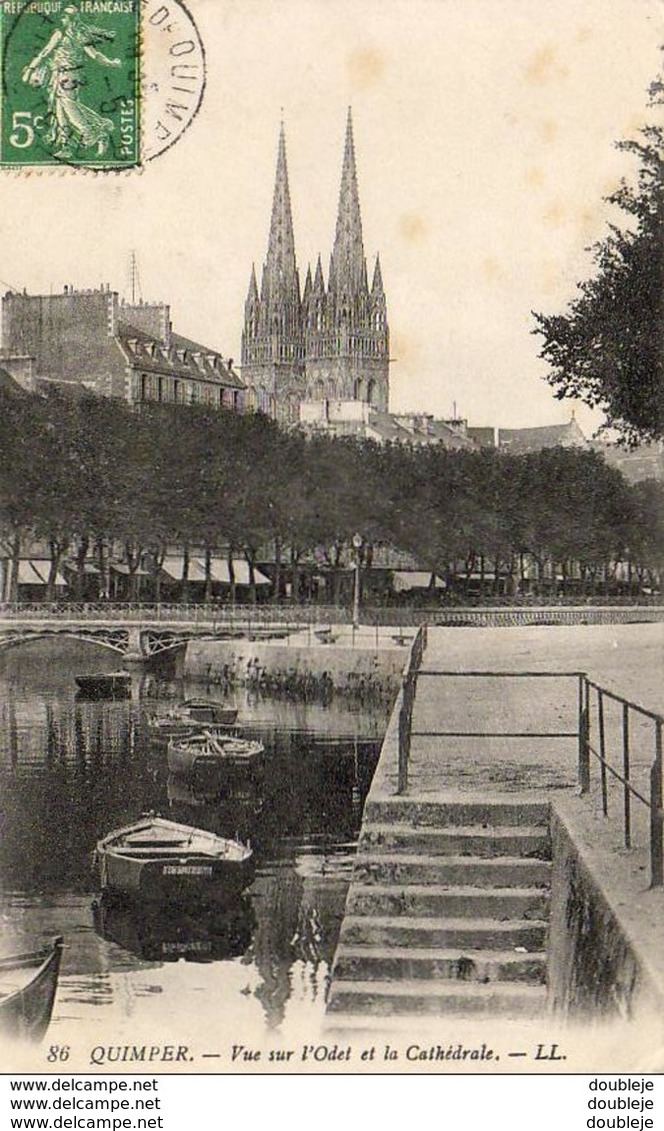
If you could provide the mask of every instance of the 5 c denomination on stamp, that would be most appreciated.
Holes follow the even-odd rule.
[[[62,165],[100,168],[128,168],[140,163],[140,9],[138,0],[27,0],[0,0],[0,60],[2,80],[0,95],[0,161],[4,166],[27,167]]]
[[[0,0],[0,166],[15,169],[45,168],[93,169],[99,172],[137,168],[171,148],[186,131],[200,109],[205,87],[205,53],[194,19],[180,0]]]

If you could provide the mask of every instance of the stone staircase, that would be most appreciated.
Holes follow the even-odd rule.
[[[470,794],[458,799],[419,797],[368,800],[336,955],[327,1007],[329,1022],[352,1024],[371,1017],[494,1016],[533,1018],[546,1012],[546,956],[551,862],[548,803],[512,795],[482,799]]]

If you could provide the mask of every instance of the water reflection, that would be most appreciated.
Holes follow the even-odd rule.
[[[158,997],[164,994],[170,1012],[188,1009],[188,995],[197,991],[211,1012],[231,1004],[234,1014],[255,1017],[257,1007],[270,1027],[280,1025],[290,1009],[321,1011],[342,912],[362,806],[374,768],[387,708],[360,713],[339,703],[302,705],[234,695],[247,736],[263,742],[266,755],[260,772],[229,772],[213,767],[186,778],[168,775],[165,745],[149,741],[145,714],[203,688],[173,680],[135,677],[129,701],[87,702],[77,700],[74,676],[82,670],[116,669],[117,661],[83,645],[58,643],[21,648],[0,660],[0,785],[2,790],[0,856],[0,922],[5,952],[21,949],[61,932],[68,942],[53,1026],[103,1015],[148,1021],[159,1012]],[[99,837],[150,810],[217,833],[251,841],[257,865],[256,879],[242,902],[225,915],[218,910],[164,917],[160,911],[97,899],[91,869],[91,853]]]
[[[218,961],[243,955],[250,946],[255,919],[252,903],[247,899],[240,899],[230,906],[186,907],[181,909],[163,908],[153,904],[143,903],[127,898],[111,897],[106,892],[93,905],[93,918],[95,929],[101,937],[148,962],[173,962],[183,958],[187,961],[202,962]]]

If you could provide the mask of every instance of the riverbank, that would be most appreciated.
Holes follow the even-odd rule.
[[[361,697],[393,697],[398,689],[415,632],[393,627],[363,627],[356,629],[347,625],[329,625],[290,632],[280,639],[193,640],[188,644],[185,660],[185,676],[231,688],[241,686],[276,693],[325,697],[335,693]]]

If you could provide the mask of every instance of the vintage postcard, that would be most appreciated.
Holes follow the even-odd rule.
[[[0,1026],[5,1070],[57,1073],[318,1072],[661,1072],[664,1068],[664,636],[664,428],[662,417],[663,4],[655,0],[168,0],[0,0]]]

